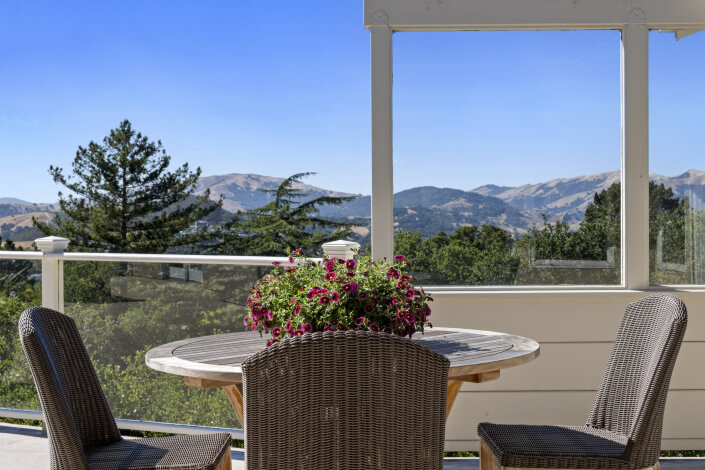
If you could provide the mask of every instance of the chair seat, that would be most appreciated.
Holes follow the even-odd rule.
[[[480,423],[477,432],[494,456],[499,465],[505,467],[554,468],[577,468],[624,469],[632,467],[626,457],[628,439],[625,435],[587,426],[527,425],[510,425],[487,423]]]
[[[213,470],[217,469],[222,457],[230,449],[231,437],[228,433],[214,433],[202,435],[181,435],[165,437],[134,439],[124,439],[111,444],[86,450],[86,455],[90,469],[97,470],[151,470],[156,469],[201,470]]]

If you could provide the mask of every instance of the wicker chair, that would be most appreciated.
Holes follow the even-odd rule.
[[[684,304],[674,295],[652,295],[628,305],[591,412],[585,426],[554,426],[479,424],[478,433],[481,439],[480,470],[492,470],[495,464],[503,468],[598,469],[632,470],[658,467],[664,409],[671,375],[687,324],[687,312]]]
[[[449,361],[443,356],[426,347],[406,339],[381,333],[347,331],[315,333],[286,339],[251,356],[242,365],[243,374],[246,465],[249,470],[292,468],[311,470],[413,469],[442,470],[445,423],[446,396]]]
[[[118,469],[142,470],[157,469],[222,470],[231,468],[230,449],[230,434],[221,433],[193,436],[182,435],[167,437],[125,440],[121,436],[73,319],[53,310],[35,307],[27,310],[20,317],[19,330],[22,343],[39,395],[49,436],[51,463],[51,470]]]

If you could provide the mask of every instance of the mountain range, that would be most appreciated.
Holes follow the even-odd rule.
[[[574,229],[582,219],[586,208],[593,200],[594,195],[620,180],[620,172],[615,171],[591,175],[557,179],[541,183],[513,187],[486,185],[469,190],[423,186],[396,192],[394,199],[394,215],[396,228],[408,230],[420,230],[426,237],[442,230],[450,232],[465,225],[486,223],[499,226],[515,234],[521,234],[542,223],[544,213],[549,221],[564,220]],[[273,198],[260,190],[275,189],[285,179],[251,174],[228,174],[201,177],[195,192],[200,195],[209,188],[214,201],[223,196],[223,209],[229,212],[252,209],[263,206]],[[370,196],[333,191],[297,182],[293,187],[307,194],[307,199],[323,196],[352,196],[356,198],[340,205],[322,207],[321,216],[350,220],[359,224],[358,235],[365,236],[369,230]],[[17,229],[31,225],[31,215],[45,220],[58,210],[58,204],[33,204],[13,198],[0,198],[0,225],[3,237],[10,236]],[[705,171],[690,170],[674,177],[651,174],[650,179],[671,188],[680,197],[690,193],[705,201]]]

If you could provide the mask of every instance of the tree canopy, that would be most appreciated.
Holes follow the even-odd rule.
[[[196,222],[217,208],[220,204],[209,201],[209,191],[198,197],[193,194],[201,169],[191,172],[187,163],[172,171],[168,170],[171,161],[160,141],[154,142],[133,129],[130,121],[124,120],[103,139],[102,144],[91,141],[87,147],[79,146],[72,164],[72,175],[66,176],[62,168],[51,166],[49,171],[55,181],[66,187],[71,193],[66,197],[59,191],[59,202],[62,214],[55,217],[53,225],[33,219],[34,225],[46,234],[67,237],[75,248],[98,251],[159,253],[176,244],[194,243],[207,238],[208,234],[193,231],[183,233]]]
[[[246,211],[239,211],[230,222],[224,225],[223,239],[217,250],[225,253],[258,256],[284,256],[301,247],[308,254],[320,254],[320,244],[347,237],[350,233],[351,224],[344,222],[325,219],[317,216],[320,206],[331,204],[338,205],[355,197],[322,196],[301,202],[306,196],[306,192],[295,187],[304,178],[315,173],[304,172],[295,174],[282,181],[276,189],[262,191],[273,195],[274,199],[262,207]]]

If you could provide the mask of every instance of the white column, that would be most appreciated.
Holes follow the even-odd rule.
[[[631,23],[627,24],[622,33],[621,66],[622,122],[622,175],[621,208],[622,226],[621,243],[623,284],[630,289],[646,289],[649,285],[649,199],[648,189],[649,179],[648,170],[649,130],[648,107],[648,27],[646,26],[643,12],[636,7],[630,16]]]
[[[344,240],[338,240],[322,244],[322,249],[331,257],[346,259],[353,259],[356,251],[360,246],[360,244],[352,241]]]
[[[69,239],[53,236],[41,238],[35,240],[37,247],[43,252],[42,263],[42,306],[53,309],[60,312],[64,311],[64,296],[63,253],[69,245]]]
[[[393,135],[392,112],[393,79],[392,44],[392,33],[387,15],[384,11],[380,10],[374,14],[373,24],[369,26],[371,37],[371,57],[372,163],[371,224],[371,235],[372,257],[376,259],[391,259],[394,253],[393,240]]]

